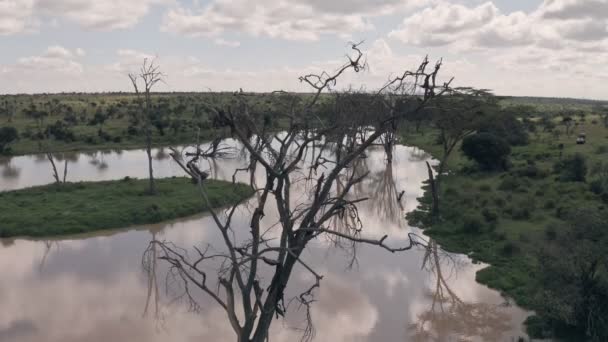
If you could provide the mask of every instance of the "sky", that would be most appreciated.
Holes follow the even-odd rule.
[[[608,99],[608,0],[257,0],[0,0],[0,93],[82,92],[129,91],[130,83],[127,74],[136,70],[145,58],[153,58],[165,75],[165,82],[158,86],[157,91],[271,91],[276,90],[311,91],[297,79],[301,75],[335,70],[343,63],[351,42],[361,42],[368,66],[367,70],[341,78],[338,87],[372,89],[379,87],[391,76],[416,68],[426,55],[433,61],[443,59],[442,80],[454,78],[454,85],[490,89],[499,95],[567,97]]]

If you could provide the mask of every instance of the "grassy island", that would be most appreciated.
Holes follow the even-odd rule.
[[[53,184],[0,193],[0,237],[24,236],[37,237],[81,233],[99,230],[119,228],[136,225],[158,223],[164,221],[193,215],[204,211],[204,204],[199,189],[187,178],[169,178],[157,180],[157,195],[147,195],[145,191],[147,180],[125,179],[113,181]],[[245,185],[207,179],[206,185],[211,203],[215,208],[235,203],[248,197],[252,194],[251,188]]]

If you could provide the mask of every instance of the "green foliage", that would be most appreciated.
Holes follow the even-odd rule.
[[[0,128],[0,154],[9,154],[11,151],[10,145],[18,139],[18,134],[17,129],[13,127],[8,126]]]
[[[592,340],[605,342],[608,328],[600,317],[607,317],[605,299],[608,268],[604,262],[597,273],[589,296],[580,296],[580,274],[590,264],[584,261],[594,255],[605,256],[608,249],[601,234],[590,234],[591,230],[608,233],[608,218],[604,215],[602,229],[588,228],[594,225],[582,224],[586,229],[576,229],[571,221],[578,208],[586,208],[592,212],[583,215],[594,216],[593,212],[608,214],[608,198],[603,179],[608,179],[604,149],[608,132],[602,125],[592,125],[588,119],[586,123],[579,123],[577,130],[587,132],[587,145],[577,145],[574,139],[565,135],[556,136],[550,131],[542,131],[526,145],[512,147],[509,171],[480,172],[479,168],[468,167],[462,160],[464,150],[456,151],[452,157],[461,163],[450,163],[450,174],[443,177],[440,198],[442,202],[441,217],[436,220],[419,220],[426,233],[449,251],[469,254],[475,259],[491,265],[477,273],[477,280],[514,298],[519,305],[536,312],[537,316],[528,320],[528,331],[531,336],[550,338],[555,337],[572,337],[572,341]],[[424,135],[408,140],[437,156],[442,156],[434,142],[433,130],[423,128]],[[424,202],[414,216],[423,217],[428,208]],[[559,182],[563,179],[582,179],[583,174],[590,184],[579,182]],[[558,114],[546,113],[547,120],[558,123]],[[569,284],[563,292],[550,292],[552,287],[557,288],[562,284]],[[576,153],[585,156],[577,161],[571,161]],[[563,163],[567,166],[566,176],[562,177]],[[544,260],[556,268],[544,268]],[[593,329],[580,317],[587,317]],[[594,253],[586,256],[585,249]],[[559,247],[570,242],[570,247]],[[562,261],[566,267],[557,266]],[[585,166],[590,165],[588,175]],[[487,191],[488,187],[499,191]],[[548,296],[539,298],[540,293]],[[546,254],[554,254],[550,259]]]
[[[47,126],[47,131],[53,138],[57,140],[61,140],[65,142],[71,142],[77,140],[72,130],[62,121],[57,120],[54,124]]]
[[[587,166],[586,157],[580,153],[576,153],[565,158],[559,161],[554,164],[554,172],[558,174],[561,181],[568,182],[584,182],[586,178],[587,170]]]
[[[79,233],[98,230],[127,227],[135,225],[150,224],[191,215],[204,211],[204,202],[197,186],[186,178],[175,178],[157,179],[158,194],[154,196],[146,195],[147,180],[137,180],[126,178],[120,181],[55,184],[0,193],[0,211],[2,215],[0,222],[0,237],[21,236],[50,236]],[[209,180],[205,182],[212,206],[217,207],[235,203],[251,195],[253,191],[246,185]]]
[[[583,332],[590,341],[608,341],[608,276],[605,272],[608,266],[608,256],[605,251],[608,246],[608,231],[606,227],[608,216],[607,212],[589,208],[578,208],[569,214],[567,220],[570,227],[567,233],[559,236],[551,245],[540,250],[541,284],[545,290],[537,294],[537,305],[542,308],[545,317],[559,325],[569,325],[577,327]]]
[[[462,149],[464,155],[478,163],[483,170],[497,170],[506,169],[508,157],[511,151],[510,147],[503,139],[488,133],[479,133],[467,137],[463,140]]]
[[[20,139],[11,145],[13,154],[40,153],[40,145],[53,152],[73,150],[124,149],[145,147],[146,143],[143,119],[135,95],[127,93],[115,94],[80,94],[0,95],[0,108],[7,100],[11,108],[11,116],[0,116],[0,127],[5,126],[5,120],[20,132]],[[150,119],[153,146],[163,146],[192,143],[196,141],[200,131],[200,141],[210,140],[225,132],[213,128],[211,124],[210,108],[232,105],[235,100],[231,93],[153,93],[152,98],[152,108]],[[273,129],[279,129],[287,122],[278,115],[284,113],[284,106],[277,95],[261,94],[246,97],[250,110],[259,116],[258,128],[269,120]],[[311,95],[303,94],[298,96],[304,99]],[[63,125],[57,124],[59,120]]]
[[[507,142],[510,146],[518,146],[527,145],[529,141],[528,133],[524,124],[516,118],[514,114],[508,111],[503,111],[492,115],[488,116],[479,127],[478,132],[483,133],[487,133],[501,138]]]
[[[469,213],[463,217],[462,228],[463,232],[470,234],[475,234],[480,233],[484,231],[485,227],[484,219],[478,214],[473,214]]]

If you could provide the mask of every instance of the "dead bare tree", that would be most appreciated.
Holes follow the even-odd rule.
[[[137,73],[130,73],[128,76],[135,91],[139,108],[139,113],[143,119],[146,144],[146,151],[148,158],[149,182],[148,192],[151,194],[156,194],[156,189],[154,180],[151,149],[152,149],[152,125],[153,105],[151,96],[151,92],[153,88],[158,82],[162,82],[164,76],[159,66],[155,65],[155,60],[149,61],[146,57],[142,65]],[[143,82],[143,89],[140,90],[139,81]]]
[[[65,159],[64,164],[63,176],[64,177],[60,178],[53,155],[49,152],[47,152],[46,155],[47,158],[51,164],[53,174],[52,174],[56,184],[61,184],[66,183],[67,174],[68,168],[68,161],[69,160]]]
[[[240,171],[255,172],[255,168],[263,168],[266,183],[256,188],[257,198],[249,220],[250,233],[246,239],[236,239],[232,224],[238,205],[232,207],[222,214],[213,210],[208,199],[204,177],[198,175],[185,165],[184,170],[197,180],[203,198],[222,237],[224,252],[213,252],[195,247],[197,255],[193,257],[170,242],[154,241],[150,244],[159,247],[159,257],[170,264],[171,272],[183,280],[188,298],[195,300],[190,292],[193,286],[203,292],[224,309],[239,342],[260,342],[269,340],[268,331],[275,316],[283,316],[287,309],[285,293],[294,268],[298,265],[311,274],[314,280],[309,288],[294,297],[306,311],[309,319],[314,292],[324,277],[301,257],[310,241],[323,238],[338,238],[351,242],[353,246],[364,244],[376,246],[392,253],[406,251],[423,244],[423,240],[410,233],[407,245],[395,247],[388,243],[388,236],[373,238],[364,235],[356,204],[363,202],[367,198],[352,196],[351,190],[369,175],[348,171],[359,158],[405,115],[394,111],[367,112],[367,128],[362,132],[360,122],[338,119],[347,117],[348,112],[336,104],[337,93],[333,92],[341,75],[349,71],[360,72],[366,65],[359,44],[352,44],[352,53],[345,64],[332,73],[311,74],[300,77],[300,81],[312,87],[315,92],[301,101],[296,101],[282,114],[288,123],[288,128],[282,134],[268,133],[255,115],[243,92],[234,93],[234,103],[224,108],[214,108],[216,126],[227,127],[250,156],[250,166]],[[450,84],[439,84],[437,80],[441,62],[430,69],[427,58],[415,72],[406,72],[391,80],[378,92],[356,100],[367,104],[364,108],[377,108],[376,103],[390,103],[394,90],[405,89],[399,96],[406,96],[417,104],[410,110],[417,111],[424,109],[429,100],[443,93]],[[300,182],[310,183],[307,200],[302,203],[293,203],[294,186]],[[222,266],[217,274],[216,287],[204,265],[219,260]],[[261,222],[268,213],[272,201],[276,207],[277,222],[268,227]],[[340,231],[331,226],[334,218],[351,214]],[[323,101],[333,102],[325,116],[319,114],[319,102],[324,92]],[[311,338],[315,331],[308,326],[304,331],[304,338]],[[259,276],[263,270],[271,273],[270,279]],[[271,231],[278,238],[274,239],[268,237]]]

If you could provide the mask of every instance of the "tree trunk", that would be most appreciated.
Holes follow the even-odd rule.
[[[438,189],[438,185],[433,174],[433,172],[432,168],[428,162],[426,162],[429,178],[429,182],[431,187],[432,199],[433,197],[432,209],[431,213],[433,217],[437,217],[439,214],[439,202]]]
[[[60,180],[58,172],[53,157],[51,153],[47,152],[46,154],[47,158],[50,162],[52,167],[53,175],[54,179],[57,184],[61,184],[61,180]]]
[[[146,129],[146,151],[148,159],[149,175],[149,186],[148,190],[149,194],[153,195],[156,194],[155,181],[154,183],[153,167],[152,163],[151,144],[152,144],[151,139],[151,135],[150,128],[149,125]]]
[[[270,327],[276,313],[276,308],[278,304],[283,298],[283,293],[286,287],[292,271],[305,245],[303,246],[299,246],[294,250],[293,255],[288,253],[284,265],[277,266],[274,277],[269,288],[269,292],[263,307],[260,311],[260,317],[251,342],[263,342],[267,341]]]

